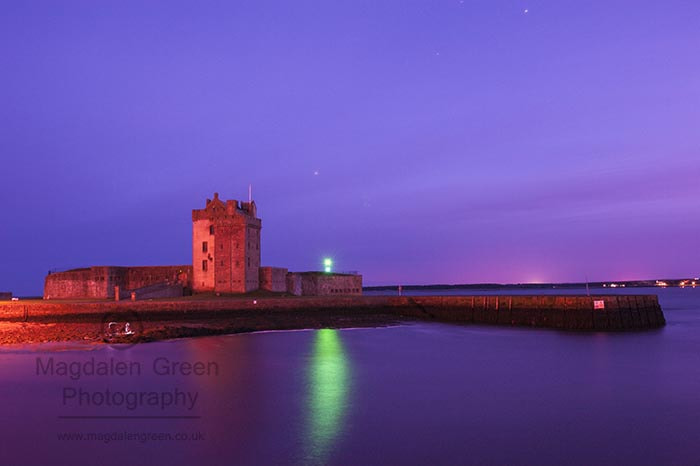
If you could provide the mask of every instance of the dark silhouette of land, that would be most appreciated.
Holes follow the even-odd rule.
[[[551,283],[523,283],[513,284],[491,283],[463,284],[441,284],[419,285],[401,285],[403,290],[443,290],[448,289],[481,290],[536,289],[573,289],[598,288],[610,288],[669,287],[700,286],[700,278],[687,278],[679,279],[663,279],[619,281],[573,282]],[[369,291],[398,291],[398,285],[384,285],[380,286],[365,286],[362,290]]]

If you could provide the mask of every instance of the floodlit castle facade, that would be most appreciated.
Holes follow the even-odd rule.
[[[221,201],[216,192],[213,199],[207,199],[205,209],[192,210],[192,249],[192,288],[194,292],[242,293],[257,290],[260,286],[260,259],[261,221],[257,216],[257,209],[254,201],[240,203],[235,200]]]

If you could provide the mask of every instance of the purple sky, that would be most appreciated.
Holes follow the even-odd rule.
[[[223,198],[245,199],[250,182],[263,220],[262,263],[298,270],[318,269],[323,255],[334,256],[338,270],[360,270],[368,284],[610,280],[700,275],[700,3],[696,1],[407,1],[331,1],[113,2],[7,1],[0,16],[0,140],[1,168],[0,290],[40,295],[47,269],[96,265],[155,265],[191,263],[191,213],[217,190]]]

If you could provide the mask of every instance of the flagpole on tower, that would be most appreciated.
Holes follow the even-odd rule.
[[[252,184],[249,184],[248,196],[249,198],[249,203],[252,202]]]

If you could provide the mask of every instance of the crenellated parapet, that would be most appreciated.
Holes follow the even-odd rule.
[[[206,199],[206,201],[204,209],[194,209],[192,212],[192,221],[204,220],[217,221],[230,221],[239,217],[252,223],[262,223],[257,216],[257,208],[254,201],[246,202],[240,202],[236,200],[230,200],[222,201],[216,192],[213,199]]]

